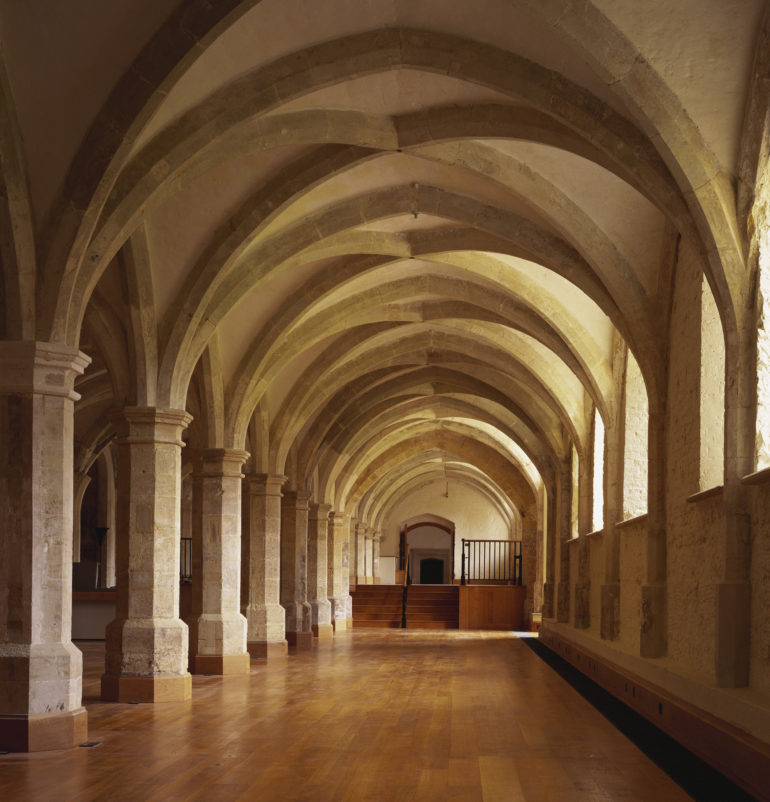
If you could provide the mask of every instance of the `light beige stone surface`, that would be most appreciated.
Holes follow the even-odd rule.
[[[247,587],[247,604],[243,612],[247,620],[247,638],[250,652],[254,643],[285,643],[285,610],[280,606],[281,488],[287,478],[281,475],[251,474],[247,478],[249,505],[249,530],[244,533],[247,573],[243,584]]]
[[[190,629],[190,654],[194,673],[212,673],[201,669],[207,664],[210,668],[212,661],[197,658],[233,658],[246,655],[246,618],[240,613],[241,547],[241,488],[243,476],[241,466],[248,456],[246,452],[221,449],[209,449],[200,453],[194,481],[201,496],[199,508],[199,524],[193,527],[193,599]],[[226,668],[236,662],[224,660],[220,667]],[[248,661],[242,662],[242,670],[248,670]]]
[[[188,652],[188,627],[179,618],[179,584],[178,573],[181,494],[181,435],[192,419],[185,411],[140,407],[127,407],[116,417],[118,478],[117,533],[117,587],[116,618],[108,625],[106,635],[105,673],[102,679],[102,692],[105,699],[126,701],[124,677],[176,683],[180,689],[176,698],[189,697]]]
[[[71,622],[73,459],[73,409],[78,395],[72,390],[77,375],[81,375],[90,360],[76,350],[41,342],[16,343],[0,342],[0,450],[4,455],[0,469],[2,497],[0,528],[0,587],[0,714],[67,714],[81,709],[81,682],[82,662],[80,652],[70,641]]]
[[[315,633],[319,628],[329,628],[332,623],[332,606],[328,597],[328,545],[330,505],[312,503],[309,508],[308,525],[307,599],[311,607],[311,625]]]
[[[308,522],[310,493],[303,491],[286,490],[281,501],[280,601],[286,612],[286,633],[310,633],[312,612],[307,593],[308,563]]]

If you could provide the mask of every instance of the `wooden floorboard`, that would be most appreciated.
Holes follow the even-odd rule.
[[[29,800],[283,800],[485,800],[553,800],[559,802],[602,800],[685,800],[691,798],[548,666],[511,633],[358,629],[337,636],[332,643],[273,662],[254,660],[248,677],[194,677],[191,702],[138,705],[103,703],[97,698],[104,651],[102,643],[78,643],[84,652],[84,695],[89,714],[89,739],[102,742],[99,746],[51,753],[0,755],[0,799]]]

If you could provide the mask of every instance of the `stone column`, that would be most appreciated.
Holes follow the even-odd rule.
[[[381,533],[375,533],[372,543],[373,545],[373,584],[381,584],[380,567],[380,547],[382,538]]]
[[[331,605],[328,599],[327,583],[328,581],[327,550],[330,504],[311,504],[309,514],[308,539],[308,599],[311,606],[311,626],[313,634],[320,640],[327,640],[333,638],[333,628],[331,622]]]
[[[199,520],[193,526],[193,619],[190,626],[190,671],[195,674],[240,674],[250,672],[250,660],[246,645],[246,618],[240,613],[241,505],[241,466],[248,456],[246,451],[219,449],[201,451],[195,478],[196,490],[200,493],[199,509]]]
[[[82,502],[86,491],[91,481],[91,477],[87,474],[77,471],[73,472],[73,548],[72,561],[79,563],[81,559],[81,514]]]
[[[574,594],[573,624],[576,629],[586,629],[590,627],[591,613],[590,601],[591,594],[590,545],[586,536],[592,529],[593,476],[587,461],[581,460],[579,464],[579,486],[578,490],[580,498],[579,506],[580,536],[578,544],[576,544],[577,570],[575,575]]]
[[[542,619],[554,619],[556,615],[555,552],[558,540],[557,519],[557,496],[556,483],[555,479],[545,488],[546,532],[544,567],[543,603]]]
[[[191,675],[187,672],[188,652],[188,627],[179,618],[179,583],[182,431],[189,425],[192,417],[182,410],[145,407],[127,407],[114,421],[117,431],[117,593],[116,618],[107,626],[105,670],[101,684],[102,698],[108,701],[138,701],[145,702],[180,701],[191,697]]]
[[[111,446],[102,452],[97,462],[98,523],[101,530],[106,532],[102,540],[101,548],[100,587],[105,588],[115,587],[115,480],[113,467]]]
[[[353,600],[350,591],[351,587],[355,587],[355,530],[357,523],[357,519],[349,517],[344,524],[345,538],[345,542],[348,551],[349,575],[348,585],[345,591],[345,597],[347,620],[347,628],[352,630],[353,624]]]
[[[363,585],[367,584],[366,575],[366,540],[367,526],[362,522],[355,523],[356,577],[356,585]]]
[[[280,603],[280,556],[281,488],[287,478],[283,475],[263,474],[251,474],[247,479],[249,503],[248,530],[243,532],[245,540],[243,547],[244,564],[243,575],[245,579],[242,597],[245,603],[242,611],[247,620],[247,648],[252,657],[272,658],[286,656],[287,644],[285,633],[285,612]]]
[[[641,605],[642,617],[640,633],[640,656],[650,658],[664,656],[667,652],[667,545],[666,522],[666,422],[665,404],[659,404],[652,395],[650,401],[648,437],[649,463],[648,525],[647,548],[647,578],[641,589]]]
[[[343,513],[333,512],[329,515],[328,561],[328,590],[332,611],[332,620],[335,633],[347,630],[349,587],[349,544],[347,527],[348,516]]]
[[[365,561],[366,583],[369,585],[374,584],[374,545],[375,531],[372,527],[367,527],[365,533]]]
[[[0,748],[15,751],[31,751],[71,748],[87,738],[87,714],[81,700],[82,654],[71,642],[74,401],[80,397],[73,391],[75,376],[82,374],[89,361],[85,355],[57,344],[0,341],[0,484],[0,689]]]
[[[281,603],[286,612],[286,636],[289,646],[305,649],[312,647],[311,608],[307,600],[307,560],[308,518],[310,494],[305,491],[286,491],[281,504]]]
[[[558,558],[559,572],[559,577],[556,589],[556,613],[557,621],[561,623],[569,623],[571,611],[570,594],[571,587],[569,543],[571,539],[572,511],[573,494],[576,490],[573,486],[571,461],[567,459],[561,461],[559,472],[558,506],[559,510],[559,554]]]

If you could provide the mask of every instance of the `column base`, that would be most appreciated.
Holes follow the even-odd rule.
[[[312,625],[312,635],[320,641],[325,641],[333,639],[334,630],[331,624],[326,625]]]
[[[203,674],[228,675],[248,674],[250,670],[250,654],[246,653],[237,655],[194,655],[190,662],[190,673],[198,675]]]
[[[101,696],[104,701],[121,702],[143,702],[148,703],[184,701],[190,699],[192,686],[191,675],[187,674],[139,676],[131,675],[123,675],[117,676],[104,674],[101,679]]]
[[[348,628],[348,622],[346,618],[340,619],[335,619],[332,624],[335,634],[337,633],[346,632]]]
[[[253,641],[247,643],[247,651],[252,659],[262,659],[273,660],[286,657],[288,653],[288,644],[285,639],[280,641],[267,642],[261,641]]]
[[[73,748],[87,740],[87,729],[88,715],[86,709],[82,707],[73,711],[45,714],[0,714],[0,749],[16,752],[32,752]]]
[[[313,632],[287,632],[286,634],[289,647],[300,651],[313,649]]]
[[[353,628],[353,617],[351,616],[346,619],[346,626],[348,630],[352,630]]]

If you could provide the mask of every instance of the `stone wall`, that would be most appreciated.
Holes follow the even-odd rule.
[[[770,482],[751,488],[753,513],[753,530],[751,564],[751,575],[752,591],[751,608],[750,687],[763,694],[770,695]]]
[[[701,349],[701,303],[703,288],[702,268],[692,251],[683,243],[677,265],[670,325],[670,363],[667,428],[667,572],[668,654],[670,661],[685,673],[697,675],[707,680],[714,677],[715,651],[715,593],[721,526],[721,497],[717,496],[688,503],[688,497],[702,489],[700,481]]]

